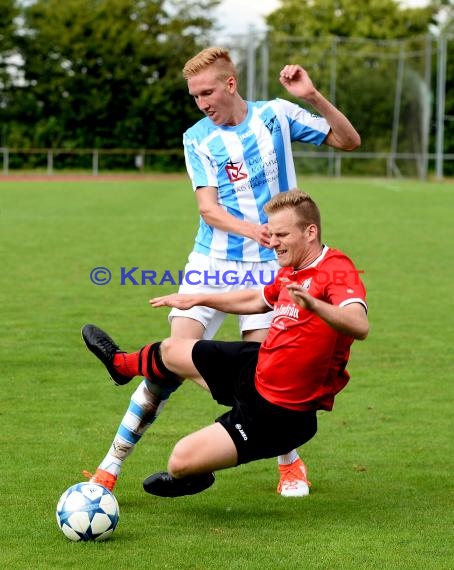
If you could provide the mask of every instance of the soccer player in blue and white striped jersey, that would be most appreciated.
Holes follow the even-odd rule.
[[[283,99],[253,102],[244,100],[238,90],[236,69],[227,50],[219,47],[209,47],[186,62],[183,72],[191,95],[204,117],[184,133],[183,142],[187,169],[200,213],[200,225],[185,270],[185,277],[178,292],[185,293],[225,292],[237,289],[260,288],[271,282],[279,267],[270,243],[264,206],[275,194],[297,187],[296,175],[291,146],[294,141],[319,145],[325,144],[348,152],[360,146],[360,137],[347,118],[316,89],[306,71],[298,64],[285,65],[280,74],[280,81],[287,91],[315,109],[317,116],[300,106]],[[160,412],[169,394],[150,393],[150,385],[145,378],[136,390],[109,451],[92,479],[113,488],[125,459]],[[184,311],[174,309],[170,312],[171,336],[196,339],[213,338],[225,318],[226,314],[207,307],[194,307]],[[277,491],[283,496],[306,496],[309,492],[306,467],[294,450],[278,458],[280,477]],[[272,321],[272,312],[255,315],[239,315],[239,327],[243,340],[262,342]]]

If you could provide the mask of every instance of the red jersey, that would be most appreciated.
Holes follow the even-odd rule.
[[[303,285],[310,295],[331,304],[341,306],[357,302],[362,304],[367,311],[364,286],[352,261],[340,251],[324,246],[321,254],[310,266],[296,271],[290,267],[281,268],[273,283],[264,287],[263,294],[264,300],[275,312],[268,335],[260,347],[255,378],[256,389],[268,401],[286,408],[303,411],[320,409],[332,410],[335,394],[345,387],[349,379],[349,375],[345,368],[348,361],[353,338],[336,331],[316,315],[293,302],[286,287],[290,280]]]

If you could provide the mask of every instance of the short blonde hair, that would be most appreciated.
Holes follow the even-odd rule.
[[[191,78],[207,68],[214,65],[218,70],[218,79],[224,80],[231,76],[235,77],[237,80],[237,71],[227,49],[220,47],[210,47],[201,51],[195,56],[187,61],[182,71],[183,77],[187,80]]]
[[[317,225],[319,239],[321,239],[321,217],[319,209],[317,205],[309,195],[299,189],[295,188],[286,192],[281,192],[275,195],[269,202],[265,204],[264,209],[265,213],[269,215],[280,211],[284,209],[293,209],[297,214],[299,221],[299,225],[303,230],[311,224]]]

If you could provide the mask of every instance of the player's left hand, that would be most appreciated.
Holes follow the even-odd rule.
[[[299,65],[295,64],[288,64],[280,71],[280,83],[286,88],[288,92],[295,96],[305,100],[310,100],[312,96],[316,93],[316,89],[313,83],[305,69]]]
[[[287,288],[293,301],[302,307],[310,311],[314,311],[316,307],[317,300],[311,295],[300,285],[296,283],[290,283]]]

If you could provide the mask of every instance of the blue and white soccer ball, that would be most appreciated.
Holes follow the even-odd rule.
[[[63,493],[58,502],[56,512],[57,523],[66,537],[73,541],[98,541],[108,539],[115,529],[119,519],[119,505],[111,491],[96,483],[82,482],[72,486]]]

